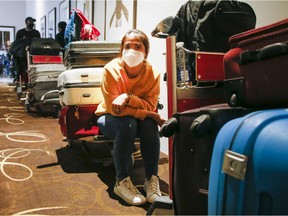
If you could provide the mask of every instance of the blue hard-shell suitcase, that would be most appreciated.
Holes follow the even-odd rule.
[[[273,214],[288,214],[288,121],[288,109],[273,109],[253,112],[245,116],[230,121],[223,126],[219,132],[216,138],[212,155],[209,183],[208,212],[211,215],[221,215],[226,214],[230,215]]]

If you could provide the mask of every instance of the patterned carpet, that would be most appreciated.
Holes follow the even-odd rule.
[[[116,196],[113,191],[115,176],[114,167],[109,156],[110,150],[109,146],[90,143],[87,143],[86,149],[81,145],[74,148],[67,147],[67,143],[61,133],[57,118],[47,115],[41,115],[37,112],[26,113],[24,103],[18,99],[13,83],[7,79],[0,79],[0,183],[0,215],[7,215],[145,215],[150,206],[149,202],[139,207],[128,205]],[[164,195],[168,195],[169,187],[169,168],[167,155],[161,154],[159,165],[160,187]],[[143,192],[144,170],[141,155],[137,155],[131,176],[132,181],[138,186],[139,190]]]

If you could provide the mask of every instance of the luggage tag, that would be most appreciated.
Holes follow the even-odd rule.
[[[77,119],[79,119],[79,115],[78,106],[75,106],[74,118],[75,117]]]

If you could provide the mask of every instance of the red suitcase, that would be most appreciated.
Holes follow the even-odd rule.
[[[111,163],[112,155],[113,141],[105,137],[101,133],[97,125],[97,118],[95,115],[95,111],[98,105],[96,104],[90,104],[92,105],[70,106],[64,106],[61,110],[61,114],[59,118],[59,122],[61,130],[62,135],[65,136],[67,143],[67,147],[80,150],[85,154],[86,159],[92,159],[94,163],[97,162],[104,163],[105,166]]]
[[[231,48],[224,56],[224,61],[225,81],[224,79],[225,96],[226,100],[230,106],[258,107],[279,107],[288,105],[288,91],[286,78],[287,62],[288,57],[284,43],[283,45],[275,44],[288,41],[288,18],[275,23],[248,31],[232,36],[229,40]]]
[[[65,106],[61,108],[61,114],[58,121],[60,126],[62,135],[65,136],[68,142],[74,140],[85,137],[98,135],[99,133],[99,129],[96,125],[96,120],[95,111],[98,105],[83,105],[79,106]]]

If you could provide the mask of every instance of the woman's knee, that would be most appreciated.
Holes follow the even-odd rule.
[[[121,122],[120,125],[121,125],[121,129],[127,130],[127,132],[133,132],[131,131],[136,132],[137,130],[138,124],[137,120],[134,117],[128,116],[124,117],[121,117],[119,121]]]
[[[122,131],[132,134],[137,132],[137,120],[134,118],[129,116],[123,117],[116,117],[112,115],[108,114],[105,115],[101,116],[100,116],[97,121],[97,124],[104,133],[105,130],[105,132],[109,131],[111,134],[113,130],[114,137],[115,136],[117,132]]]
[[[142,130],[146,130],[150,131],[153,130],[157,130],[158,132],[158,126],[157,124],[153,119],[149,118],[145,118],[142,122],[141,120],[140,126]]]

